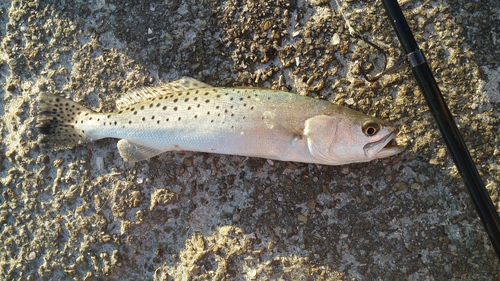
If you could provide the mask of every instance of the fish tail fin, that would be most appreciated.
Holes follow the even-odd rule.
[[[42,148],[61,149],[70,148],[86,140],[87,138],[83,131],[76,129],[76,123],[79,116],[96,113],[94,111],[83,106],[71,100],[62,97],[47,93],[42,93],[38,99],[39,103],[36,127],[42,135],[39,141]]]

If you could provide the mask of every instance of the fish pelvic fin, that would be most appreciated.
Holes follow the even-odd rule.
[[[70,148],[86,140],[86,137],[83,132],[76,129],[75,127],[78,116],[92,114],[96,112],[83,106],[71,100],[55,95],[47,93],[41,93],[38,98],[39,105],[36,123],[36,127],[41,134],[39,141],[41,147],[44,148],[56,149],[54,150]]]
[[[117,144],[118,149],[121,156],[126,162],[131,162],[131,163],[140,161],[148,159],[162,153],[163,151],[132,142],[132,141],[121,139]]]

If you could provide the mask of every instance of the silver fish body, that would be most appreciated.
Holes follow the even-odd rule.
[[[398,130],[384,121],[326,101],[275,90],[252,88],[216,88],[190,78],[184,78],[158,87],[146,87],[131,91],[117,101],[117,112],[99,114],[68,99],[45,93],[40,96],[40,110],[37,126],[43,135],[42,143],[56,149],[71,147],[79,143],[106,138],[120,138],[117,145],[121,156],[128,162],[144,160],[166,151],[194,151],[238,155],[288,161],[334,165],[368,161],[397,154],[404,149],[392,142]]]

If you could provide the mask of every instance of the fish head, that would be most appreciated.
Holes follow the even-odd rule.
[[[374,117],[368,116],[353,110],[343,110],[342,114],[330,115],[320,115],[309,119],[306,123],[305,134],[307,138],[309,153],[326,164],[337,165],[360,162],[367,162],[376,159],[392,156],[403,151],[405,147],[397,145],[394,139],[398,132],[397,128],[382,120]]]

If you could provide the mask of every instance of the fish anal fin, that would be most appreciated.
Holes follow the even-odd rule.
[[[118,149],[121,156],[126,162],[137,162],[143,160],[145,160],[160,154],[164,151],[138,144],[128,140],[122,139],[117,143]]]
[[[180,91],[184,91],[194,89],[212,87],[209,85],[204,83],[197,80],[193,78],[187,77],[182,77],[182,78],[171,82],[154,87],[142,87],[134,89],[125,93],[116,101],[116,105],[119,110],[124,109],[132,105],[143,102],[146,100],[169,95]]]

